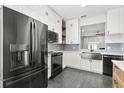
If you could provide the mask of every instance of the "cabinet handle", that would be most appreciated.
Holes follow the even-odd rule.
[[[49,15],[48,12],[44,13],[48,16]]]
[[[70,24],[71,27],[74,25]]]
[[[58,23],[61,21],[57,20],[57,24]]]
[[[116,66],[113,66],[117,69],[120,69]]]
[[[114,83],[117,84],[118,84],[117,80],[114,79]]]
[[[92,63],[92,61],[93,60],[89,59],[89,62]]]
[[[52,28],[53,31],[56,29]]]
[[[109,32],[108,30],[108,34],[109,36]]]

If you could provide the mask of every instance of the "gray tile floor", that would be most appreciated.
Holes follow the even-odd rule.
[[[62,73],[57,76],[53,79],[50,79],[48,82],[48,88],[111,88],[112,86],[112,78],[108,76],[103,75],[95,73],[93,73],[85,71],[75,69],[69,68],[65,68],[67,69],[64,69]]]

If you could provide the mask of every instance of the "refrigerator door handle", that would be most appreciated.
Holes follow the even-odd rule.
[[[34,61],[34,35],[33,22],[31,22],[30,25],[30,46],[31,58],[31,62]]]
[[[36,57],[37,45],[37,29],[35,21],[34,23],[34,40],[35,42],[34,41],[35,45],[34,51],[35,49],[34,56],[36,61]],[[34,64],[35,64],[35,63],[34,62]]]
[[[34,35],[34,59],[35,61],[33,61],[33,67],[36,63],[35,64],[36,60],[38,60],[36,58],[37,54],[36,56],[37,46],[37,32],[36,28],[37,30],[36,24],[37,23],[33,22]]]
[[[37,27],[36,23],[34,23],[35,29],[35,53],[37,50],[37,43],[38,45],[37,41],[38,37],[37,31]]]

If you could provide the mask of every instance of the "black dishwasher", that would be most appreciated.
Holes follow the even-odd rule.
[[[105,75],[112,76],[113,65],[112,60],[123,60],[123,56],[121,55],[103,55],[103,74]]]

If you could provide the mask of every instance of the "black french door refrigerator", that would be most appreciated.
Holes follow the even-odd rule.
[[[44,24],[30,17],[18,12],[3,6],[3,87],[8,88],[43,88],[47,87],[48,82],[47,77],[47,32],[48,28],[47,25]]]

